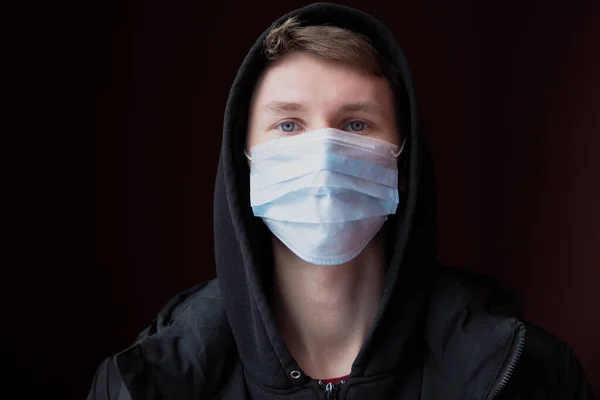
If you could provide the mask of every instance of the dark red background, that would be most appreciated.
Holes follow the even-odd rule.
[[[127,346],[170,297],[193,284],[214,277],[212,230],[212,197],[226,96],[240,63],[257,36],[279,15],[306,3],[296,1],[270,2],[130,1],[38,9],[10,36],[23,41],[12,59],[20,75],[11,103],[24,112],[15,114],[17,146],[9,171],[10,226],[8,243],[15,256],[4,266],[2,347],[10,351],[16,376],[27,385],[46,382],[83,399],[101,359]],[[488,273],[527,295],[527,317],[572,345],[596,391],[600,392],[600,198],[600,61],[600,2],[505,2],[412,0],[403,2],[353,1],[345,3],[373,14],[389,26],[407,53],[420,95],[425,124],[435,157],[440,203],[440,261]]]

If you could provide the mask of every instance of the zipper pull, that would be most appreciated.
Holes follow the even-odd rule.
[[[330,382],[326,384],[322,381],[318,382],[320,386],[323,390],[325,395],[325,399],[328,400],[336,400],[337,398],[337,392],[339,388],[346,382],[343,380],[338,383],[334,384]]]

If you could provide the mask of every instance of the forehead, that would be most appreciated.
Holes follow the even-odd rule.
[[[393,96],[387,81],[383,78],[334,61],[319,59],[306,53],[296,52],[286,56],[269,67],[260,79],[254,92],[252,109],[256,110],[268,103],[275,101],[295,102],[303,105],[309,110],[316,107],[320,109],[334,107],[345,102],[356,100],[371,101],[391,106]]]

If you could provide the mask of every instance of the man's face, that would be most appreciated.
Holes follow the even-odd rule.
[[[397,130],[393,94],[388,83],[384,78],[364,73],[358,70],[336,62],[320,60],[306,53],[296,52],[288,55],[271,66],[259,82],[253,97],[250,112],[247,141],[247,149],[269,140],[280,138],[322,128],[334,128],[386,141],[400,145],[400,137]]]

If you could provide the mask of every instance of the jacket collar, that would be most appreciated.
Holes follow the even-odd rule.
[[[422,351],[414,352],[412,362],[395,363],[401,368],[372,376],[351,378],[342,388],[340,394],[344,398],[366,398],[381,392],[381,396],[390,391],[408,394],[406,398],[413,398],[423,388],[421,399],[442,399],[464,398],[465,393],[475,399],[491,399],[502,389],[519,358],[525,338],[524,324],[515,317],[489,313],[496,306],[491,299],[497,298],[498,290],[492,293],[490,287],[472,274],[466,280],[464,273],[443,270],[438,276],[425,321]],[[240,394],[245,391],[244,385],[253,396],[288,399],[317,395],[320,389],[314,380],[285,390],[264,386],[252,376],[260,375],[261,371],[243,371],[222,303],[217,283],[214,281],[175,307],[172,318],[154,333],[141,338],[138,342],[115,357],[123,379],[134,398],[155,399],[177,399],[200,398],[219,392]]]

